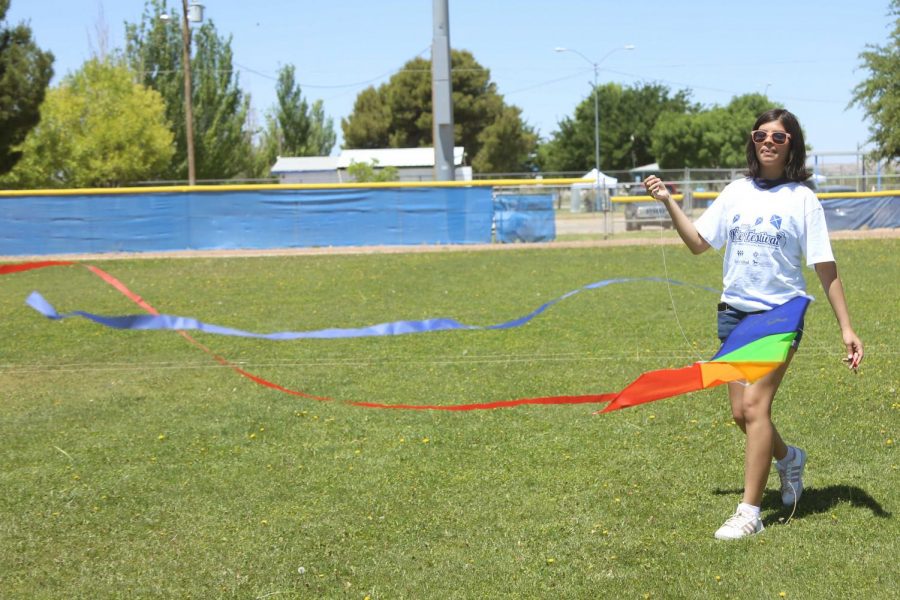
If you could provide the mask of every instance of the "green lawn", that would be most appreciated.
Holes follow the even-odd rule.
[[[813,296],[803,343],[776,401],[775,418],[785,438],[809,451],[808,488],[789,523],[772,474],[763,509],[766,532],[740,542],[716,542],[712,534],[740,500],[743,439],[729,415],[723,387],[595,417],[592,406],[534,406],[466,413],[373,410],[299,398],[264,388],[236,375],[172,332],[122,332],[75,319],[54,324],[24,306],[24,297],[36,288],[62,311],[83,310],[109,315],[139,312],[129,301],[83,268],[53,268],[2,277],[0,336],[0,432],[3,436],[0,511],[0,598],[781,598],[898,598],[898,421],[900,243],[896,240],[834,242],[854,321],[869,353],[859,376],[842,368],[839,331],[813,272],[807,274]],[[269,342],[196,334],[200,341],[250,372],[305,392],[341,399],[418,404],[476,402],[532,396],[617,391],[646,369],[685,365],[714,353],[714,294],[657,283],[632,283],[576,294],[522,328],[331,341]],[[550,299],[601,278],[665,275],[662,248],[642,247],[274,258],[94,261],[162,311],[255,331],[298,330],[444,316],[475,324],[492,324],[525,314]],[[682,248],[668,246],[664,260],[670,278],[719,287],[722,263],[713,252],[695,258]]]

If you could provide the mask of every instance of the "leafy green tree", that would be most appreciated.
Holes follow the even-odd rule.
[[[91,59],[56,88],[50,90],[41,109],[42,117],[38,126],[31,131],[21,147],[23,158],[13,170],[2,179],[12,187],[40,188],[49,187],[105,187],[121,185],[159,176],[169,163],[174,152],[172,135],[165,118],[164,104],[159,93],[134,82],[136,76],[121,59]]]
[[[303,97],[299,86],[294,80],[294,65],[288,65],[280,69],[276,91],[278,105],[266,116],[266,128],[262,136],[257,154],[257,175],[266,175],[278,156],[325,156],[329,155],[336,141],[333,120],[325,115],[322,100],[316,100],[311,107]]]
[[[521,111],[515,107],[506,105],[490,78],[490,72],[479,64],[469,52],[454,49],[451,53],[451,80],[454,118],[454,144],[464,147],[479,172],[519,171],[524,169],[536,145],[537,135],[521,120]],[[431,64],[429,60],[417,58],[408,62],[387,83],[366,89],[357,96],[352,114],[341,122],[346,148],[393,148],[426,147],[433,145]]]
[[[758,115],[776,106],[763,94],[748,94],[733,98],[727,106],[683,113],[669,112],[661,114],[651,133],[651,151],[663,169],[689,168],[730,168],[746,166],[746,147],[748,133]]]
[[[889,11],[894,20],[889,43],[884,46],[868,45],[866,50],[860,54],[864,68],[869,71],[869,77],[855,88],[851,105],[862,107],[870,123],[871,140],[877,147],[873,153],[876,158],[893,160],[900,156],[900,0],[892,0]]]
[[[348,174],[352,177],[355,182],[382,182],[395,181],[399,180],[399,172],[397,168],[393,166],[378,168],[379,161],[374,159],[369,163],[352,161],[348,168]]]
[[[685,89],[672,94],[667,87],[657,84],[643,84],[626,87],[614,83],[598,86],[600,157],[601,170],[625,170],[653,161],[651,133],[658,118],[665,112],[684,113],[697,108],[689,102],[690,93]],[[595,166],[595,112],[593,95],[589,95],[576,107],[574,116],[565,118],[558,123],[559,128],[541,148],[539,155],[540,166],[546,171],[567,172],[587,172]]]
[[[0,175],[9,172],[22,157],[22,152],[15,148],[24,141],[29,131],[36,126],[40,118],[40,106],[44,99],[47,87],[52,76],[53,54],[41,51],[32,39],[30,28],[23,24],[10,28],[5,27],[5,17],[10,5],[10,0],[0,0]]]
[[[196,175],[198,179],[228,179],[247,174],[251,169],[251,137],[246,130],[250,100],[240,88],[234,69],[230,38],[220,37],[212,20],[208,20],[191,32],[196,50],[191,62]],[[167,119],[172,126],[175,139],[175,154],[164,176],[170,179],[187,179],[186,135],[184,97],[184,69],[182,49],[181,19],[162,21],[160,15],[173,13],[163,0],[147,0],[140,24],[126,23],[126,55],[130,65],[139,73],[144,84],[160,93],[165,101]],[[180,6],[174,13],[182,14]]]

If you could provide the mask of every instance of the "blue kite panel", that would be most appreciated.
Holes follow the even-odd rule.
[[[554,240],[556,234],[555,225],[554,196],[550,194],[538,195],[497,195],[494,199],[494,218],[497,240],[503,243],[522,242],[546,242]]]
[[[331,246],[489,243],[491,239],[492,207],[491,189],[486,187],[463,188],[419,188],[315,190],[273,190],[133,193],[112,195],[30,196],[0,199],[0,255],[164,251],[192,249],[226,249]]]

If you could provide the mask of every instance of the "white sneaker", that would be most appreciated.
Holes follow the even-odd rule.
[[[792,461],[783,467],[776,460],[776,466],[779,476],[781,484],[781,492],[783,505],[787,507],[794,506],[801,496],[803,491],[803,484],[802,477],[807,459],[806,452],[799,448],[793,447],[794,451],[794,457]]]
[[[763,524],[760,518],[737,510],[715,533],[715,538],[722,540],[733,540],[743,538],[760,532],[764,530]]]

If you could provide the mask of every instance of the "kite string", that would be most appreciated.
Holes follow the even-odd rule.
[[[665,248],[664,236],[663,233],[666,227],[660,226],[659,242],[664,270],[664,275],[671,306],[676,323],[681,334],[691,354],[700,361],[705,361],[703,357],[697,350],[694,344],[690,342],[680,319],[671,286]],[[734,381],[738,384],[748,388],[751,383],[744,381]],[[722,258],[721,253],[715,248],[710,246],[719,257]],[[676,231],[673,220],[673,229]]]
[[[670,281],[664,242],[663,232],[665,228],[661,226],[660,230],[659,239],[662,255],[662,259],[664,270],[664,276],[669,297],[675,320],[679,330],[691,354],[699,360],[704,360],[693,345],[689,340],[679,317]]]

